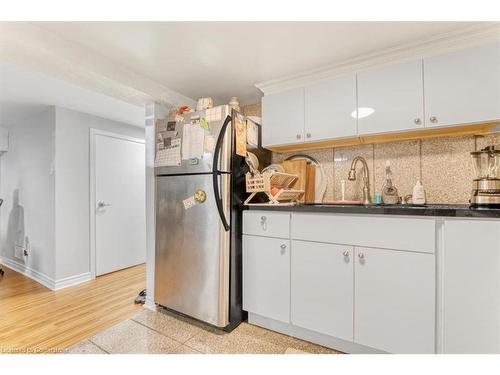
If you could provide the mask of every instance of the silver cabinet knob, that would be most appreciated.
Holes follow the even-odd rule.
[[[97,205],[99,207],[97,208],[102,208],[107,207],[112,205],[107,203],[106,203],[102,201],[99,201]]]
[[[348,257],[349,255],[349,251],[345,250],[347,251],[345,251],[342,253],[344,257]]]
[[[280,252],[282,255],[285,254],[286,247],[287,247],[285,244],[281,244],[280,247],[281,248]]]
[[[358,255],[359,259],[364,259],[364,254],[363,253],[359,253]]]
[[[306,136],[307,138],[311,138],[311,133],[307,133]]]
[[[416,125],[420,125],[421,123],[421,119],[420,118],[416,118],[414,121],[414,122]]]
[[[261,216],[261,220],[260,223],[264,230],[268,229],[267,228],[267,217],[265,216]]]
[[[431,116],[430,119],[431,123],[436,123],[438,122],[437,117],[433,116]]]
[[[302,136],[299,134],[297,134],[296,137],[299,141],[300,140]]]

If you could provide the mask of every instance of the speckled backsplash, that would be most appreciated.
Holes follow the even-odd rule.
[[[500,132],[483,136],[468,136],[429,138],[418,140],[334,148],[303,152],[313,157],[323,164],[328,177],[327,189],[324,200],[328,201],[341,199],[341,180],[346,180],[346,200],[360,200],[362,195],[362,178],[350,182],[347,178],[352,159],[359,154],[367,160],[369,168],[371,195],[380,194],[385,180],[385,161],[390,160],[392,175],[392,182],[397,187],[400,196],[411,194],[417,178],[420,178],[426,191],[427,202],[433,204],[467,204],[469,201],[474,173],[470,152],[480,149],[492,144],[500,144]],[[254,105],[242,108],[245,114],[260,116],[260,105]],[[273,153],[273,162],[278,163],[282,161],[287,157],[299,152],[291,153]],[[360,170],[363,166],[357,165]]]

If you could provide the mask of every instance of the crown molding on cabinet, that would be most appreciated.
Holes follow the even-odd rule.
[[[457,31],[440,34],[421,41],[396,46],[386,50],[368,54],[345,60],[320,68],[255,84],[265,95],[302,87],[349,73],[379,66],[388,65],[392,63],[401,62],[417,58],[421,58],[459,49],[470,47],[490,41],[500,41],[500,22],[485,22],[484,24],[463,28]]]
[[[0,26],[0,58],[79,86],[136,105],[142,105],[154,102],[168,103],[175,106],[182,105],[195,105],[195,101],[148,78],[140,75],[124,67],[115,61],[111,61],[98,53],[79,44],[61,37],[41,26],[24,22],[2,22]]]

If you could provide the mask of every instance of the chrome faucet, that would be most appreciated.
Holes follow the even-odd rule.
[[[356,167],[359,160],[363,165],[363,204],[368,205],[372,204],[370,196],[369,175],[368,166],[366,161],[362,156],[358,156],[353,159],[350,170],[348,176],[348,180],[352,181],[356,180]]]

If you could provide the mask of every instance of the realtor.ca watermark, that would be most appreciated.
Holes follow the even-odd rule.
[[[63,353],[65,349],[59,348],[24,348],[12,347],[0,346],[0,354],[54,354]]]

